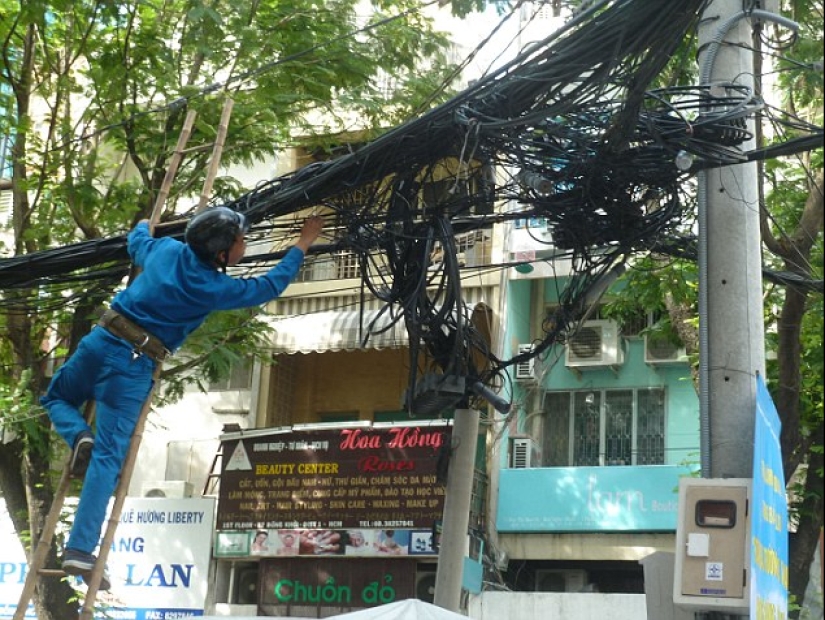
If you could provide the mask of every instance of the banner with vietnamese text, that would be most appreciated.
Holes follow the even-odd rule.
[[[750,620],[784,620],[788,613],[788,515],[780,440],[781,424],[774,404],[762,378],[757,376],[757,389],[753,475],[753,495],[751,553]]]

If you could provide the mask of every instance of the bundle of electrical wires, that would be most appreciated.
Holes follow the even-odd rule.
[[[575,272],[561,293],[561,310],[532,354],[539,354],[563,337],[584,312],[587,296],[634,253],[668,246],[664,239],[682,240],[692,214],[687,188],[696,171],[808,148],[822,138],[822,128],[796,126],[805,136],[757,153],[743,152],[740,147],[749,137],[746,120],[766,107],[752,91],[735,84],[726,85],[723,95],[713,94],[707,85],[655,89],[651,87],[686,36],[694,30],[706,0],[608,0],[590,3],[560,30],[539,41],[450,100],[338,158],[315,163],[261,185],[225,206],[241,211],[254,223],[252,234],[263,238],[284,219],[311,207],[323,209],[334,221],[334,240],[314,253],[349,251],[357,256],[364,288],[384,303],[394,320],[405,320],[415,350],[419,345],[444,373],[457,373],[489,384],[508,366],[521,359],[496,360],[471,328],[462,304],[454,236],[489,230],[495,223],[535,218],[545,220],[557,256],[570,260]],[[0,291],[15,291],[2,302],[36,311],[48,296],[52,304],[69,303],[78,286],[109,286],[128,272],[125,235],[0,260]],[[249,256],[246,263],[261,267],[281,257],[279,252]],[[160,235],[182,236],[185,218],[158,229]],[[488,363],[479,368],[472,351],[481,351]]]

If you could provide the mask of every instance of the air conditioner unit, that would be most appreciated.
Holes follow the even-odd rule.
[[[416,576],[415,594],[415,598],[428,603],[433,603],[434,601],[435,586],[436,582],[436,571],[419,571]]]
[[[623,360],[623,352],[620,345],[618,325],[614,321],[606,320],[593,320],[584,322],[567,343],[565,355],[565,366],[576,368],[601,367],[621,364]]]
[[[644,347],[645,363],[650,364],[661,364],[684,363],[688,361],[685,348],[673,343],[672,340],[666,337],[657,335],[644,335]]]
[[[514,469],[527,468],[532,467],[533,451],[532,439],[529,437],[517,437],[511,439],[510,460],[510,468]]]
[[[141,496],[148,498],[190,498],[193,494],[193,485],[189,481],[181,480],[170,480],[168,481],[156,481],[143,484],[141,488]]]
[[[548,570],[536,570],[535,591],[546,592],[580,592],[587,586],[587,573],[583,570]]]
[[[514,377],[517,382],[536,382],[535,363],[535,358],[531,357],[524,361],[517,363],[514,368]],[[528,355],[532,350],[532,344],[519,344],[517,350],[519,355],[527,353]]]

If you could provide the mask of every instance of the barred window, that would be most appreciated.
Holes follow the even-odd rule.
[[[542,448],[542,466],[610,466],[664,464],[665,392],[662,388],[640,389],[602,390],[593,389],[573,392],[550,392],[545,396]]]

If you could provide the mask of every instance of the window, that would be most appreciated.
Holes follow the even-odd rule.
[[[336,267],[335,262],[331,256],[308,256],[303,263],[295,280],[297,282],[315,282],[335,279],[335,273]]]
[[[664,464],[664,447],[665,391],[660,388],[642,389],[601,390],[595,389],[573,392],[550,392],[545,397],[542,453],[544,466],[610,466]]]
[[[492,243],[489,231],[479,230],[471,233],[456,235],[455,240],[456,259],[460,267],[475,267],[491,265]],[[435,264],[443,262],[444,252],[443,244],[437,242],[430,256],[430,262]]]
[[[446,171],[447,176],[440,179],[434,179],[430,176],[422,181],[420,191],[420,204],[426,211],[437,210],[448,210],[452,215],[463,214],[469,214],[480,215],[491,214],[494,210],[493,194],[491,190],[494,183],[494,173],[492,167],[486,164],[471,167],[469,174],[456,175]]]
[[[360,278],[360,273],[358,255],[350,251],[339,251],[335,253],[334,258],[337,270],[336,279],[345,279]]]
[[[251,384],[252,370],[252,364],[250,360],[245,360],[238,363],[231,363],[230,370],[228,376],[209,384],[209,391],[245,390],[250,388]]]

